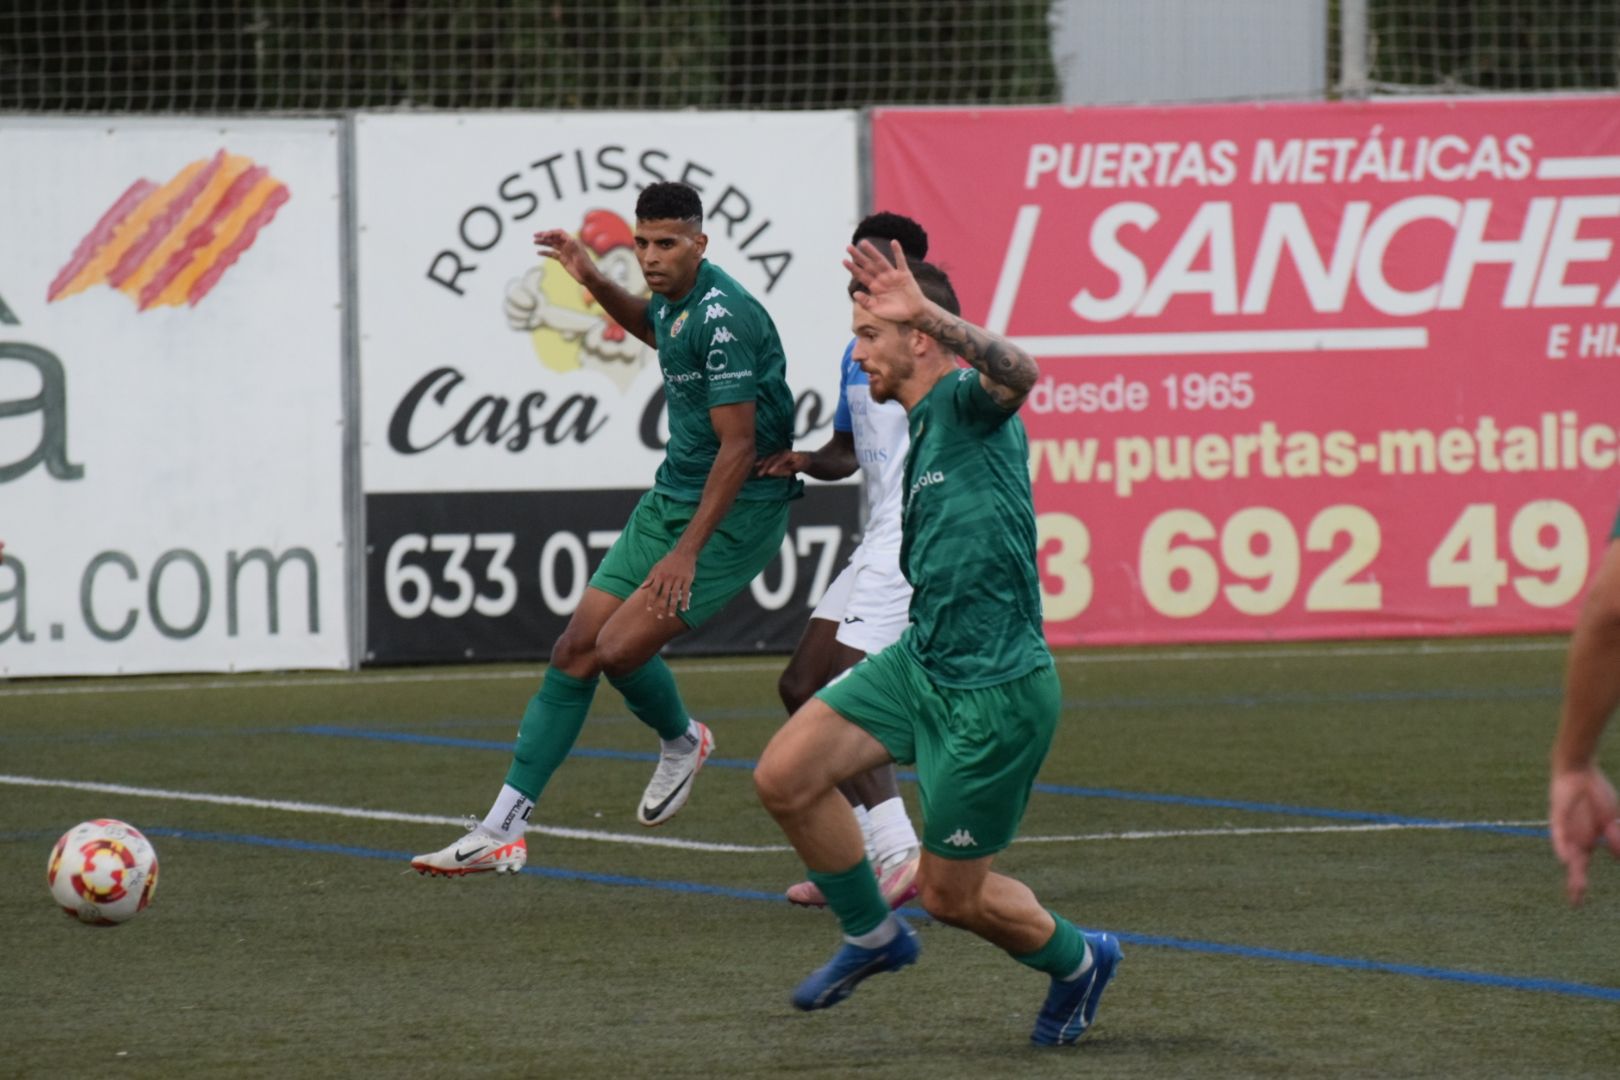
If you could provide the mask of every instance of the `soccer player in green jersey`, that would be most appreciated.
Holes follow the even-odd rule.
[[[1604,730],[1620,702],[1620,521],[1617,517],[1604,554],[1590,585],[1569,646],[1560,724],[1551,753],[1549,793],[1550,836],[1555,853],[1566,868],[1566,890],[1571,905],[1580,905],[1586,892],[1590,858],[1600,841],[1606,843],[1612,856],[1620,857],[1620,801],[1612,784],[1597,763],[1597,749]]]
[[[938,921],[970,930],[1051,978],[1031,1039],[1041,1045],[1072,1044],[1087,1030],[1122,954],[1113,934],[1085,933],[1041,905],[1028,887],[991,869],[995,854],[1011,843],[1054,732],[1060,708],[1060,685],[1044,637],[1036,565],[1036,530],[1025,433],[1016,412],[1039,375],[1033,359],[1005,338],[963,321],[947,276],[927,263],[909,264],[897,242],[890,263],[868,240],[849,249],[856,359],[868,376],[873,400],[898,400],[907,410],[911,444],[905,466],[901,565],[914,590],[909,627],[897,643],[855,665],[797,711],[767,746],[754,774],[759,796],[805,863],[844,931],[844,943],[831,961],[799,984],[791,999],[802,1010],[826,1008],[844,999],[864,977],[909,966],[920,952],[916,934],[884,903],[850,806],[837,792],[838,783],[888,761],[916,763],[924,822],[919,885],[922,904]]]
[[[541,252],[561,264],[625,330],[657,348],[667,399],[670,438],[652,490],[645,494],[597,571],[551,653],[549,669],[524,714],[505,784],[485,819],[454,844],[411,861],[420,872],[450,876],[492,871],[516,873],[526,862],[525,826],[542,789],[577,739],[602,674],[624,695],[630,710],[660,736],[662,755],[636,814],[642,825],[657,826],[672,817],[688,799],[694,777],[713,749],[709,728],[690,718],[659,650],[675,637],[718,611],[776,557],[786,533],[788,500],[798,497],[803,484],[791,478],[754,476],[757,461],[791,447],[794,401],[785,381],[785,355],[775,326],[761,304],[740,284],[706,259],[700,196],[686,184],[660,181],[643,189],[636,204],[635,250],[652,299],[632,295],[598,270],[585,246],[560,229],[535,234]]]

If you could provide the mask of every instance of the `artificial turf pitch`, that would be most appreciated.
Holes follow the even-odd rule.
[[[998,863],[1079,924],[1119,932],[1127,954],[1091,1034],[1075,1049],[1035,1050],[1026,1041],[1046,981],[973,937],[918,917],[924,955],[913,969],[871,980],[837,1009],[798,1015],[786,996],[837,944],[832,918],[778,899],[801,870],[754,798],[748,769],[782,718],[773,691],[781,657],[691,660],[674,664],[688,707],[714,727],[719,745],[681,816],[659,830],[641,830],[632,817],[656,743],[605,686],[573,758],[560,770],[537,811],[529,872],[512,879],[430,880],[409,872],[405,860],[455,837],[454,817],[484,810],[504,775],[510,741],[539,669],[510,667],[0,683],[0,1076],[570,1076],[1000,1077],[1615,1076],[1620,1052],[1620,869],[1597,865],[1588,906],[1571,912],[1544,836],[1546,750],[1556,718],[1564,643],[1549,639],[1101,650],[1060,654],[1066,712],[1022,831]],[[162,864],[153,908],[116,930],[81,927],[54,909],[43,882],[47,852],[67,826],[94,815],[126,818],[153,836]]]

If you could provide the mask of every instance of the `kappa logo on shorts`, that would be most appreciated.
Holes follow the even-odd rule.
[[[966,829],[959,828],[942,842],[960,848],[977,846],[977,842]]]

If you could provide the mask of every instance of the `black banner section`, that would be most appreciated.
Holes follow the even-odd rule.
[[[365,664],[545,659],[583,595],[587,582],[643,493],[639,490],[377,494],[367,495],[367,620]],[[819,596],[846,562],[856,539],[860,491],[857,486],[812,487],[792,505],[788,533],[778,560],[705,625],[676,639],[667,652],[680,655],[792,651]]]

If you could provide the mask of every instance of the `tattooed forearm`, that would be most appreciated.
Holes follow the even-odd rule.
[[[917,324],[917,328],[933,337],[948,349],[963,358],[992,382],[1008,391],[1011,398],[1021,398],[1029,392],[1039,376],[1038,366],[1033,358],[1006,338],[974,325],[941,309],[928,311]]]

